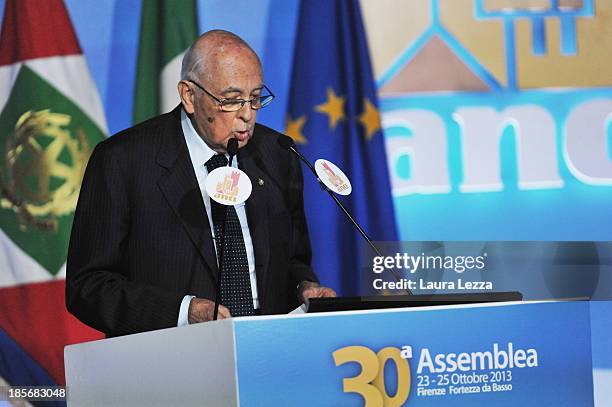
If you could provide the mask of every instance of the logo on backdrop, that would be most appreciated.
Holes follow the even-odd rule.
[[[400,406],[407,402],[410,397],[433,398],[442,403],[449,398],[461,397],[466,394],[512,392],[514,376],[519,376],[522,369],[533,369],[539,366],[537,349],[531,348],[526,349],[515,346],[511,341],[505,344],[493,343],[489,348],[476,351],[453,353],[439,353],[426,347],[415,353],[411,344],[400,347],[386,347],[376,352],[366,346],[348,346],[340,348],[333,352],[334,364],[338,367],[350,362],[359,364],[359,374],[353,377],[342,378],[342,392],[359,394],[368,406]],[[416,372],[413,378],[410,359],[416,362]],[[394,369],[385,369],[386,364],[393,362]],[[389,394],[388,388],[396,388],[395,394]]]
[[[28,111],[21,115],[16,124],[13,133],[8,136],[4,152],[4,162],[0,170],[0,207],[7,209],[12,209],[17,216],[22,229],[32,228],[40,230],[57,231],[57,218],[72,213],[75,209],[87,160],[91,152],[91,147],[82,128],[78,128],[73,136],[67,128],[71,121],[71,115],[52,112],[48,109],[37,111]]]
[[[605,35],[605,16],[612,12],[612,5],[606,2],[562,0],[555,2],[535,0],[479,0],[448,2],[430,0],[429,5],[410,3],[404,6],[404,12],[421,17],[422,24],[404,36],[386,38],[376,62],[385,68],[379,81],[383,119],[394,195],[464,193],[501,191],[511,183],[521,190],[561,189],[570,181],[593,186],[612,186],[612,152],[609,141],[612,116],[612,72],[607,68],[612,60],[601,55],[612,55],[612,37]],[[388,21],[392,22],[400,18],[389,15]],[[603,38],[595,43],[588,38]]]

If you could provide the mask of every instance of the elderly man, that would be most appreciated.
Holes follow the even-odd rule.
[[[66,301],[68,309],[84,323],[113,336],[212,320],[218,276],[218,255],[222,248],[214,242],[224,229],[227,242],[222,249],[229,253],[223,262],[219,318],[234,316],[285,313],[307,298],[336,295],[331,289],[320,286],[310,266],[311,251],[303,207],[301,170],[296,158],[277,144],[278,133],[255,122],[257,111],[272,100],[273,95],[263,83],[262,67],[257,55],[242,39],[227,31],[215,30],[203,34],[186,53],[178,86],[181,104],[170,113],[159,116],[119,133],[98,145],[91,156],[83,182],[75,217],[68,255]],[[228,163],[227,140],[237,138],[239,150],[233,163],[247,174],[253,185],[252,194],[244,204],[224,207],[210,199],[205,190],[205,181],[209,172]]]

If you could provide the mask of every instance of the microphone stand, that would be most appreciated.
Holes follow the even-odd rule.
[[[293,143],[289,137],[285,136],[290,141],[285,141],[279,138],[279,144],[289,150],[299,158],[303,162],[304,162],[315,176],[321,188],[326,191],[348,219],[357,229],[361,235],[376,254],[381,257],[384,257],[381,252],[374,244],[363,229],[337,197],[320,179],[314,167],[293,145]],[[390,270],[397,282],[401,282],[401,277],[394,268]],[[413,295],[412,291],[407,288],[403,290],[409,295]]]

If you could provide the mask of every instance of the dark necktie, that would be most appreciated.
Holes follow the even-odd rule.
[[[219,264],[219,268],[223,267],[221,283],[221,296],[220,303],[228,308],[232,316],[254,315],[253,302],[246,250],[240,222],[234,207],[222,205],[211,199],[211,213],[213,221],[217,257],[224,264]],[[217,168],[228,165],[228,160],[224,154],[216,154],[205,164],[209,173]],[[225,218],[225,228],[222,227]],[[220,257],[223,249],[223,258]]]

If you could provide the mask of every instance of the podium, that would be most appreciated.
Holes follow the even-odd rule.
[[[290,406],[477,406],[594,406],[589,302],[534,302],[466,305],[237,318],[144,333],[69,346],[64,349],[69,406],[145,405],[150,406]]]

